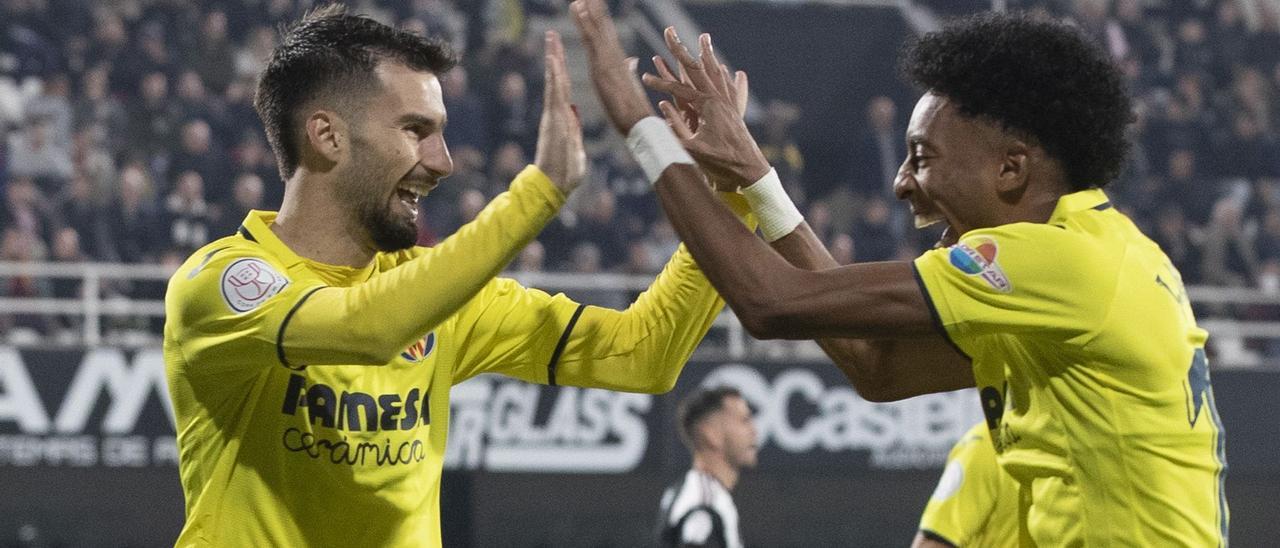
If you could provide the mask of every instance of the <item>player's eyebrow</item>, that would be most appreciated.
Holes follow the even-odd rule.
[[[927,149],[932,150],[935,148],[931,142],[922,135],[918,134],[912,134],[907,136],[907,144],[910,149],[918,146]]]
[[[397,118],[397,124],[407,126],[411,125],[418,126],[423,126],[431,128],[443,128],[447,123],[447,116],[441,116],[437,118],[418,113],[405,113]]]

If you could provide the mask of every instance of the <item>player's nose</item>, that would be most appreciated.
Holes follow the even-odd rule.
[[[442,134],[437,134],[419,142],[419,164],[438,178],[444,178],[451,174],[454,168],[454,164],[447,145]]]

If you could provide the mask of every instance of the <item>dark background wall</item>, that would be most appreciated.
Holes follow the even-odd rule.
[[[941,460],[952,439],[974,421],[968,404],[973,392],[928,396],[894,404],[871,404],[854,399],[835,369],[825,363],[745,364],[693,361],[673,394],[651,398],[633,413],[642,423],[647,446],[621,474],[511,473],[453,462],[442,487],[443,527],[447,546],[635,546],[649,543],[661,490],[681,475],[689,463],[669,426],[675,399],[704,382],[740,382],[756,408],[765,436],[760,469],[745,474],[737,491],[744,537],[754,546],[903,546],[911,539],[919,514],[939,475]],[[93,466],[75,466],[47,455],[17,454],[14,439],[84,438],[100,448],[111,440],[131,439],[151,448],[162,447],[172,431],[153,380],[159,353],[127,354],[112,350],[7,352],[0,348],[0,403],[13,401],[17,369],[30,376],[50,417],[72,403],[66,393],[73,379],[117,356],[147,401],[128,432],[105,433],[101,425],[116,403],[107,384],[89,396],[92,412],[82,430],[57,434],[25,433],[13,416],[0,411],[0,546],[15,546],[23,527],[33,528],[48,546],[170,546],[182,524],[183,504],[175,466],[164,458],[129,463],[101,453]],[[1231,537],[1239,546],[1265,546],[1280,535],[1274,496],[1280,489],[1280,413],[1273,396],[1280,392],[1280,373],[1223,370],[1214,373],[1215,396],[1226,428],[1231,469],[1227,484],[1232,516]],[[820,407],[840,398],[856,404],[841,416],[883,417],[879,428],[849,435],[850,444],[831,448],[829,438],[796,451],[782,447],[780,427],[793,434],[836,416]],[[546,428],[552,408],[573,389],[539,388],[524,392],[538,411],[529,429]],[[876,462],[874,451],[852,446],[867,443],[876,431],[893,439],[890,449],[918,461]],[[474,381],[496,391],[518,382],[482,376]],[[613,433],[593,448],[620,447]],[[458,445],[463,437],[455,430],[449,444]],[[453,427],[458,428],[459,411],[455,407]]]

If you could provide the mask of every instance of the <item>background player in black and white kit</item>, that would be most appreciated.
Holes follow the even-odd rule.
[[[681,479],[665,491],[660,503],[659,544],[663,546],[737,548],[743,546],[738,525],[738,512],[731,495],[742,469],[755,467],[757,460],[757,434],[751,411],[742,395],[734,388],[721,387],[700,390],[681,400],[677,415],[682,439],[693,454],[692,468]]]

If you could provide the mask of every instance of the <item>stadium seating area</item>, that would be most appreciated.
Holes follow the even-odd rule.
[[[206,242],[233,231],[249,208],[275,209],[284,191],[251,104],[255,76],[278,37],[274,27],[303,13],[310,2],[286,0],[198,3],[146,0],[94,3],[66,0],[7,1],[0,9],[0,180],[2,188],[0,261],[92,261],[171,264]],[[1132,162],[1111,195],[1174,259],[1188,283],[1280,289],[1280,16],[1272,3],[1253,0],[1063,0],[1051,2],[1010,2],[1010,6],[1073,20],[1102,43],[1124,68],[1138,103]],[[532,157],[541,97],[540,40],[526,29],[529,16],[554,15],[564,7],[556,2],[353,1],[357,11],[446,39],[461,55],[464,64],[443,80],[456,173],[426,202],[422,244],[436,241],[470,218]],[[804,178],[804,153],[787,131],[805,115],[792,105],[762,97],[767,106],[754,121],[755,132],[814,227],[842,262],[908,257],[933,243],[931,235],[914,231],[888,188],[901,153],[900,135],[911,105],[885,96],[851,108],[868,113],[859,146],[848,152],[852,169],[839,181]],[[592,178],[559,219],[519,258],[518,270],[653,273],[677,244],[639,170],[622,149],[597,145],[592,148]],[[2,296],[74,296],[79,286],[9,277],[0,287]]]

